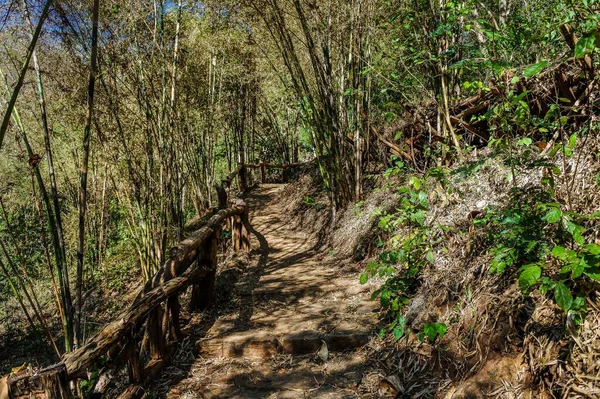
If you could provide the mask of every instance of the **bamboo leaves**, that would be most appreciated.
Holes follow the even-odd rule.
[[[20,71],[17,82],[13,90],[4,115],[0,129],[0,149],[1,149],[6,132],[9,126],[10,119],[25,78],[35,47],[45,21],[48,15],[49,9],[54,0],[47,0],[44,7],[40,18],[34,32],[27,50],[27,52]]]

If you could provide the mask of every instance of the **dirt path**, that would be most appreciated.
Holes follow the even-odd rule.
[[[230,302],[228,312],[221,312],[191,336],[203,336],[195,344],[194,356],[188,356],[186,375],[180,375],[175,385],[169,384],[167,398],[301,398],[305,397],[354,398],[361,379],[364,360],[356,349],[367,343],[373,333],[376,323],[375,306],[358,282],[358,275],[344,273],[338,264],[314,249],[316,242],[306,233],[293,228],[288,215],[282,213],[282,204],[273,201],[283,185],[264,185],[252,192],[247,201],[251,209],[250,220],[253,230],[253,250],[260,254],[251,266],[243,271],[235,286],[235,299]],[[324,345],[327,349],[327,360],[323,361]]]

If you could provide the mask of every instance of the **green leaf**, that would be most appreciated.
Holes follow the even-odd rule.
[[[443,323],[426,323],[423,328],[423,332],[430,342],[433,343],[439,335],[441,340],[447,331],[448,327]]]
[[[526,265],[521,268],[522,271],[519,277],[519,285],[523,293],[527,292],[531,287],[537,283],[541,276],[542,270],[538,265],[534,264],[529,264],[531,265]]]
[[[566,312],[571,308],[573,302],[573,298],[571,292],[568,287],[566,287],[564,283],[558,282],[555,287],[554,291],[556,303]]]
[[[416,190],[419,190],[421,188],[422,184],[421,180],[418,178],[414,176],[411,176],[409,180],[409,184],[413,186]]]
[[[440,339],[443,339],[448,329],[448,327],[443,323],[436,323],[437,329],[438,334]]]
[[[590,53],[593,52],[596,47],[596,38],[594,34],[589,33],[584,36],[580,38],[575,47],[574,54],[575,58],[581,58]]]
[[[551,208],[548,212],[544,217],[543,220],[547,221],[549,223],[556,223],[560,221],[562,217],[562,213],[561,209],[557,208]]]
[[[586,307],[585,300],[583,297],[578,297],[574,299],[571,309],[576,310],[585,310]]]
[[[574,133],[570,136],[568,144],[569,148],[574,149],[576,145],[577,139],[577,133]]]
[[[567,251],[564,247],[560,246],[555,246],[551,252],[552,256],[564,261],[567,259]]]
[[[422,211],[418,211],[410,215],[410,219],[414,222],[419,226],[423,227],[425,222],[425,215]]]
[[[600,255],[600,245],[595,244],[591,243],[593,244],[587,244],[583,247],[587,250],[586,251],[593,255]]]
[[[435,261],[433,251],[429,250],[426,254],[426,259],[429,263],[434,264]]]
[[[539,290],[542,295],[545,295],[556,286],[556,283],[548,278],[549,277],[545,277],[543,278],[542,278]]]
[[[566,230],[572,235],[573,239],[576,243],[580,245],[584,245],[585,241],[583,237],[583,234],[585,231],[584,227],[573,222],[569,220],[566,224]]]
[[[395,339],[398,340],[403,337],[406,333],[406,320],[403,316],[399,316],[397,326],[393,329],[392,333],[393,333]]]
[[[584,272],[585,275],[593,280],[600,282],[600,273],[588,272]]]
[[[549,61],[542,61],[540,62],[535,64],[528,67],[523,71],[523,75],[527,78],[530,78],[538,74],[547,66],[548,62]]]
[[[581,258],[580,261],[574,264],[573,265],[571,279],[576,279],[580,277],[584,272],[586,268],[587,264],[586,265],[585,259]]]
[[[548,156],[550,157],[548,158],[554,158],[560,150],[562,146],[560,144],[556,144],[550,152]]]
[[[518,141],[517,144],[519,146],[528,146],[532,144],[532,139],[527,137]]]
[[[368,273],[362,273],[360,276],[360,284],[363,285],[367,283],[369,278],[370,277],[366,274]]]
[[[394,337],[396,340],[397,341],[403,337],[405,332],[404,329],[404,328],[395,327],[392,332]]]

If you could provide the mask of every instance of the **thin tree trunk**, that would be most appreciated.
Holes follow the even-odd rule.
[[[79,223],[78,246],[77,256],[78,256],[76,283],[76,298],[75,331],[75,344],[77,347],[81,345],[82,333],[81,319],[82,315],[83,271],[85,254],[85,220],[87,204],[87,181],[90,146],[91,126],[93,115],[94,95],[97,70],[98,25],[99,5],[99,0],[94,0],[92,22],[92,37],[90,69],[89,81],[88,85],[87,116],[84,131],[82,160],[81,165],[81,184],[79,196]]]

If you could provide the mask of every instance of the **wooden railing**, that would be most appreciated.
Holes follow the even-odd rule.
[[[282,171],[281,179],[283,183],[289,182],[291,173],[294,171],[298,171],[301,168],[311,164],[315,161],[293,163],[287,164],[276,164],[261,162],[257,164],[245,164],[243,168],[248,169],[258,170],[260,178],[260,183],[267,183],[267,171],[269,170],[278,169]],[[241,174],[245,177],[246,173]]]
[[[206,307],[212,298],[217,267],[217,250],[222,228],[226,225],[232,229],[233,250],[238,251],[250,251],[250,243],[247,229],[248,213],[246,204],[240,199],[229,200],[229,189],[235,177],[240,177],[240,188],[244,189],[244,167],[240,167],[226,178],[217,188],[219,207],[205,224],[172,249],[169,257],[152,279],[146,283],[130,306],[94,336],[83,346],[72,352],[65,354],[59,364],[34,372],[23,372],[3,378],[0,382],[0,399],[42,398],[47,399],[72,399],[71,383],[82,379],[89,380],[91,371],[100,370],[90,397],[102,397],[114,375],[127,367],[130,385],[118,398],[135,398],[143,396],[143,387],[149,383],[169,361],[182,337],[180,322],[180,297],[188,287],[192,287],[190,310],[200,310]]]

